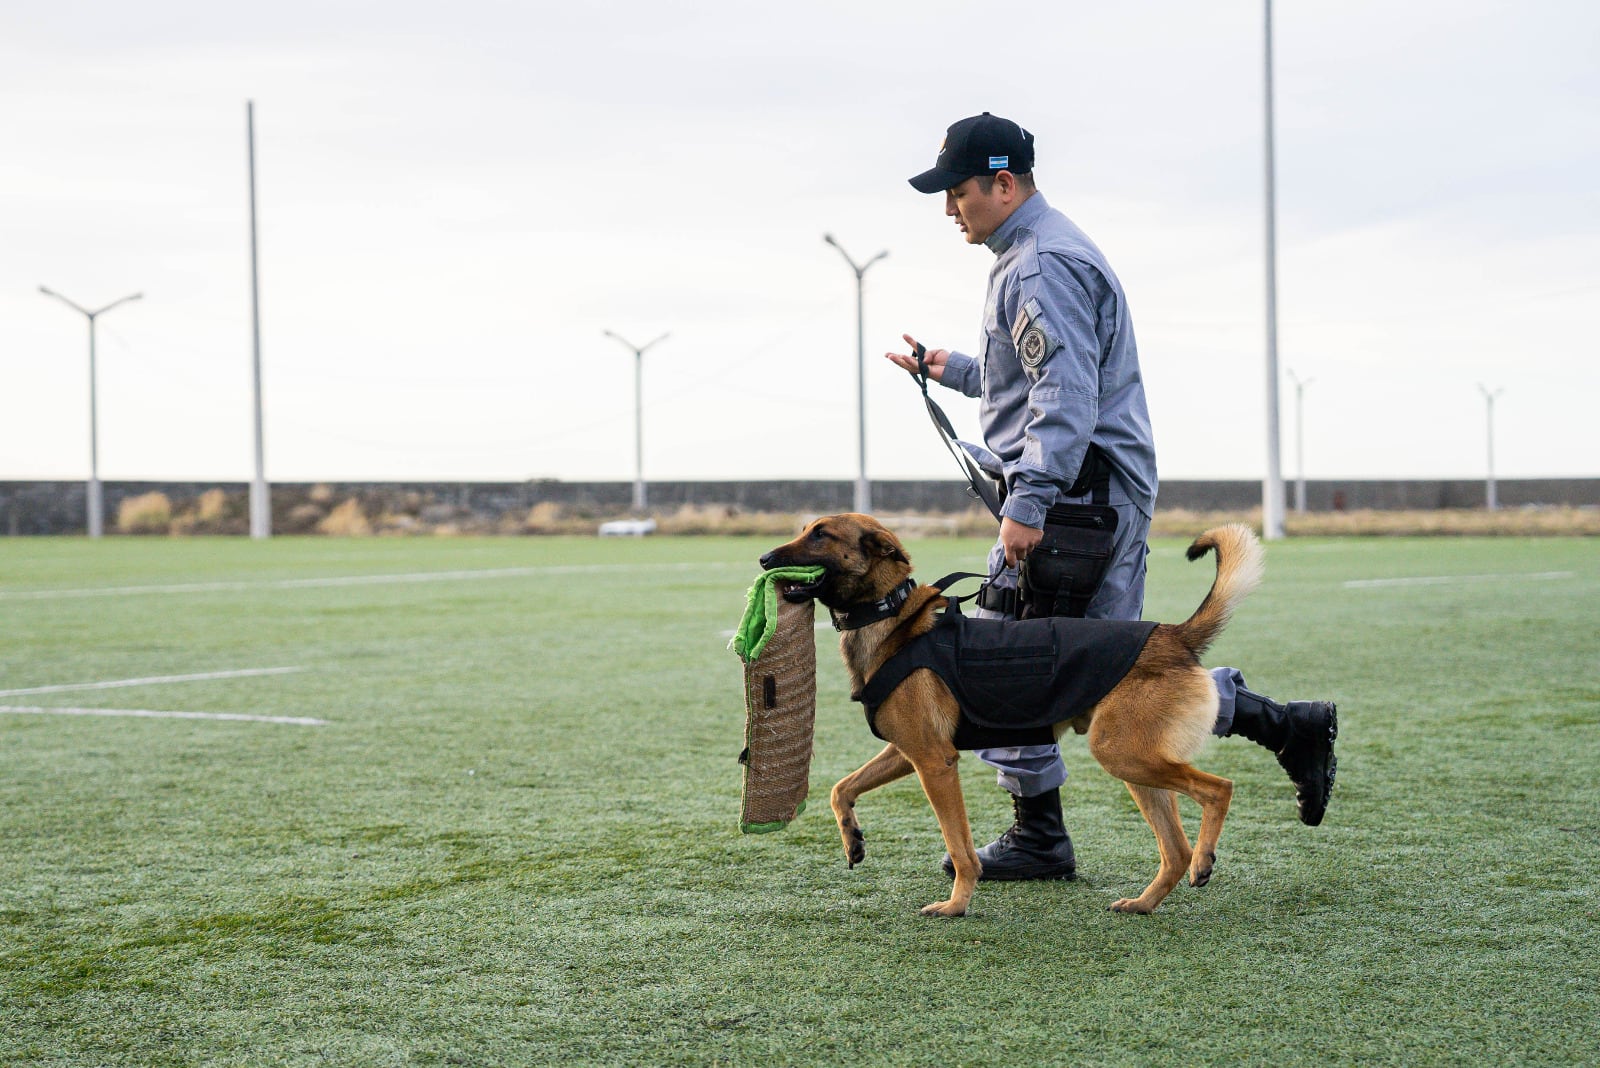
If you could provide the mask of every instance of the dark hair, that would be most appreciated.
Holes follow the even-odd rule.
[[[1031,172],[1014,174],[1019,190],[1024,193],[1030,194],[1037,191]],[[987,196],[992,190],[995,179],[994,175],[980,175],[974,176],[978,184],[978,188],[982,194]]]

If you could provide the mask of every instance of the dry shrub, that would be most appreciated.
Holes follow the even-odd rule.
[[[200,524],[209,524],[216,523],[226,518],[229,510],[229,503],[227,493],[220,488],[213,488],[202,493],[196,501],[195,518]]]
[[[301,502],[288,510],[287,514],[277,517],[275,525],[282,533],[297,534],[306,534],[315,532],[326,514],[325,510],[319,505],[308,502]]]
[[[1365,510],[1344,512],[1290,513],[1285,520],[1286,532],[1292,535],[1340,536],[1347,535],[1542,536],[1592,536],[1600,534],[1600,509],[1563,506],[1540,506],[1520,508],[1503,508],[1492,512],[1485,509],[1447,509],[1424,511],[1387,511]]]
[[[522,532],[539,535],[578,534],[591,534],[596,532],[595,520],[580,511],[553,501],[543,501],[532,506],[521,524]]]
[[[416,516],[405,512],[385,512],[378,517],[374,525],[376,530],[382,534],[412,534],[424,532],[421,524]]]
[[[315,484],[308,492],[307,497],[313,502],[326,505],[333,500],[334,493],[331,487],[326,484]]]
[[[372,533],[372,526],[362,510],[360,501],[355,496],[347,499],[332,510],[318,523],[316,528],[319,533],[335,536],[364,536]]]
[[[169,531],[172,519],[172,508],[170,500],[163,492],[156,491],[126,498],[119,503],[117,525],[122,532],[132,534],[163,534]]]
[[[214,488],[204,492],[186,507],[173,516],[169,532],[174,535],[236,535],[248,532],[248,507],[246,498],[236,495],[232,498],[222,488]]]
[[[428,532],[438,536],[450,537],[459,536],[482,536],[495,534],[497,530],[497,523],[493,517],[470,512],[458,512],[457,517],[448,521],[434,524]]]
[[[1398,510],[1360,510],[1340,512],[1289,512],[1285,517],[1285,533],[1290,536],[1600,536],[1600,509],[1562,506],[1503,509],[1492,512],[1482,509]],[[1261,532],[1261,509],[1203,512],[1174,509],[1158,511],[1151,529],[1152,535],[1191,537],[1222,523],[1241,522]]]
[[[563,509],[557,502],[544,501],[536,504],[530,509],[524,521],[524,528],[532,532],[540,532],[557,524],[563,518]]]
[[[799,525],[799,517],[792,513],[747,512],[733,506],[683,504],[669,515],[656,516],[658,533],[669,535],[714,535],[723,536],[746,535],[791,535]]]

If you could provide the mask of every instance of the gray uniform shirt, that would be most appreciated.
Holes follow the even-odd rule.
[[[1155,451],[1132,326],[1123,289],[1098,248],[1080,229],[1036,192],[1023,202],[985,243],[997,256],[988,281],[982,351],[977,358],[952,351],[941,382],[980,401],[980,420],[986,443],[1001,461],[1008,494],[1002,514],[1036,529],[1076,478],[1090,442],[1099,445],[1112,465],[1111,504],[1134,504],[1146,517],[1152,516],[1157,487]]]

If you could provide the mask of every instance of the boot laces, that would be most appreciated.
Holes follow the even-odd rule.
[[[1008,829],[1001,834],[1000,838],[1007,841],[1014,841],[1023,829],[1024,825],[1023,799],[1017,795],[1012,795],[1014,814],[1014,822]]]

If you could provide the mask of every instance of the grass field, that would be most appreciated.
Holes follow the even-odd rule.
[[[1591,539],[1308,539],[1270,545],[1267,583],[1244,607],[1210,660],[1238,664],[1269,694],[1334,697],[1341,704],[1340,785],[1321,829],[1296,823],[1291,789],[1267,752],[1237,738],[1214,743],[1198,763],[1237,782],[1214,881],[1201,891],[1180,886],[1153,917],[1116,916],[1103,906],[1142,887],[1155,869],[1155,844],[1124,789],[1070,742],[1065,802],[1083,876],[1076,883],[981,885],[966,919],[924,920],[916,908],[944,894],[937,827],[913,780],[863,799],[867,863],[848,872],[824,801],[829,784],[875,751],[823,631],[812,809],[781,834],[737,834],[743,718],[739,662],[724,647],[767,539],[120,540],[0,539],[0,905],[0,1065],[993,1064],[1593,1064],[1600,1060],[1600,896],[1600,544]],[[1211,563],[1184,564],[1179,541],[1160,541],[1151,560],[1149,617],[1184,618],[1211,582]],[[1011,810],[986,768],[966,758],[965,792],[980,843],[1008,824]],[[944,538],[909,544],[924,578],[979,563],[982,543]],[[104,716],[18,709],[225,713],[326,722]],[[266,669],[295,670],[94,688],[86,684]]]

